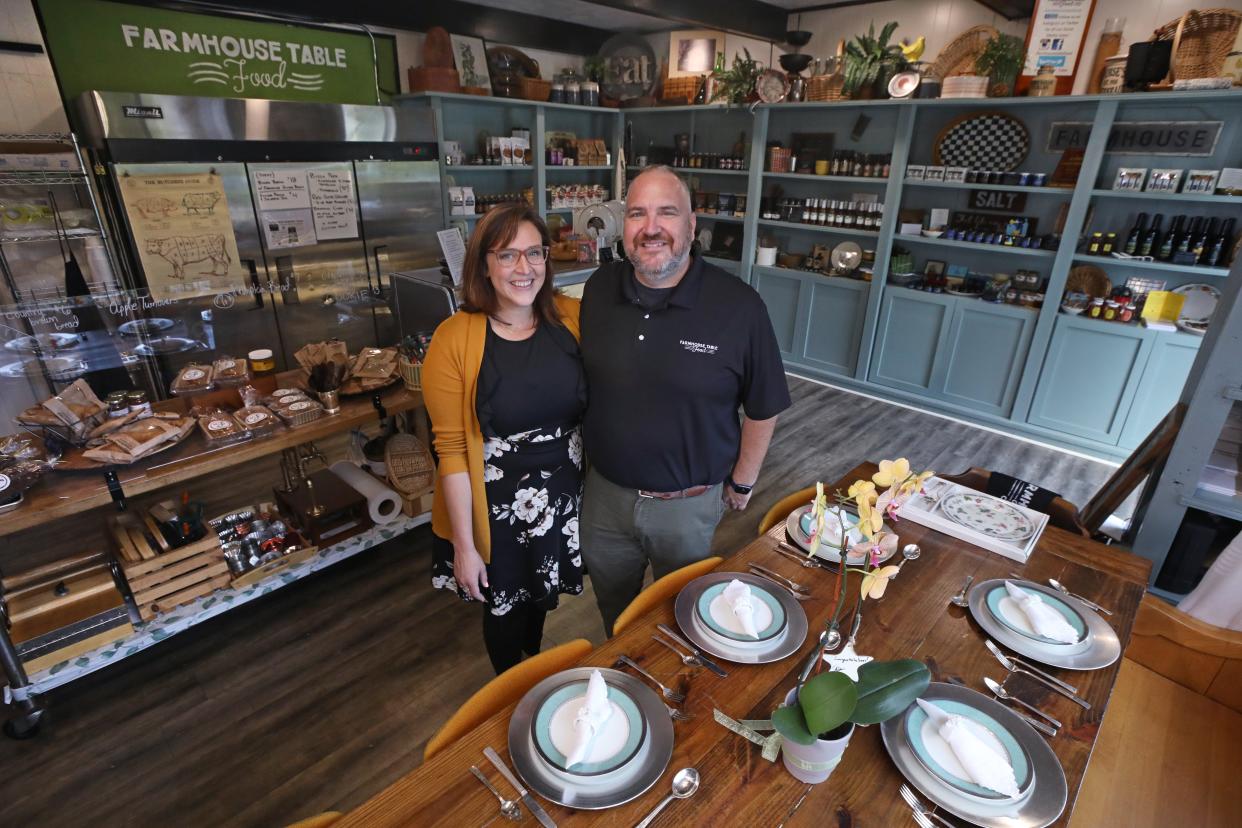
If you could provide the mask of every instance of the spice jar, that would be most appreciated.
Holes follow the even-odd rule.
[[[248,353],[248,358],[255,376],[269,373],[275,371],[276,365],[272,350],[268,349],[258,349]]]
[[[1102,298],[1096,298],[1092,300],[1087,312],[1091,318],[1102,318],[1104,311],[1104,306],[1105,300]]]
[[[1039,67],[1037,74],[1029,83],[1028,96],[1033,97],[1054,96],[1056,92],[1057,81],[1054,66],[1045,64]]]

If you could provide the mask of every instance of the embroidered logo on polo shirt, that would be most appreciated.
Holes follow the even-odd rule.
[[[713,355],[718,351],[719,346],[685,340],[684,339],[679,342],[685,350],[694,353],[699,353]]]

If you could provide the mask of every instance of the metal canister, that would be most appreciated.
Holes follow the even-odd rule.
[[[575,81],[571,81],[565,85],[565,103],[570,104],[578,104],[582,103],[581,98],[581,87],[579,83]]]
[[[592,106],[600,106],[600,92],[599,83],[589,81],[581,84],[581,96],[583,105]]]

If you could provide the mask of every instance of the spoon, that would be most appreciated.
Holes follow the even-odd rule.
[[[959,607],[966,607],[968,603],[966,596],[968,590],[973,580],[973,574],[966,578],[961,590],[950,599],[950,603]]]
[[[497,797],[503,817],[512,821],[517,821],[523,819],[523,814],[516,800],[507,800],[488,779],[477,766],[471,765],[470,771]]]
[[[698,770],[689,766],[678,771],[672,779],[671,791],[648,815],[648,816],[634,828],[646,828],[654,821],[657,816],[674,798],[685,799],[697,792],[700,782]]]
[[[994,695],[1003,700],[1014,702],[1039,716],[1058,729],[1062,726],[1059,721],[1031,704],[1011,693],[1000,683],[988,677],[984,677],[984,683]]]
[[[1111,616],[1113,613],[1096,603],[1068,590],[1067,588],[1054,578],[1049,578],[1048,583],[1054,588],[1064,594],[1078,600],[1092,609]]]
[[[912,543],[905,545],[902,549],[902,555],[905,560],[915,560],[919,558],[921,554],[921,549],[919,545]]]

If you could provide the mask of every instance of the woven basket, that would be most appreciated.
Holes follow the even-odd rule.
[[[415,436],[408,434],[395,434],[389,438],[385,446],[385,461],[389,483],[400,493],[407,496],[420,494],[431,488],[434,482],[435,468],[433,458],[425,445]]]
[[[1225,8],[1191,10],[1181,17],[1164,25],[1154,32],[1151,41],[1172,40],[1173,46],[1169,72],[1164,82],[1171,84],[1174,80],[1218,77],[1237,36],[1242,19],[1242,12]]]
[[[701,79],[695,75],[686,77],[668,78],[664,81],[662,100],[667,101],[674,101],[687,104],[693,100],[697,94]]]
[[[1108,297],[1112,289],[1112,284],[1103,269],[1093,265],[1080,265],[1071,269],[1067,277],[1065,285],[1065,291],[1087,294],[1095,298]]]
[[[413,391],[421,391],[421,377],[422,363],[412,363],[404,356],[398,357],[398,371],[407,389]]]
[[[549,100],[552,85],[551,81],[538,78],[521,77],[519,81],[520,98],[538,102],[545,102]]]
[[[983,51],[988,41],[999,34],[996,28],[989,26],[975,26],[964,32],[942,49],[927,73],[942,79],[956,75],[975,75],[975,61]]]
[[[833,75],[821,75],[810,78],[806,88],[806,100],[813,102],[819,102],[838,101],[846,98],[843,91],[844,79],[843,73],[839,72]]]

